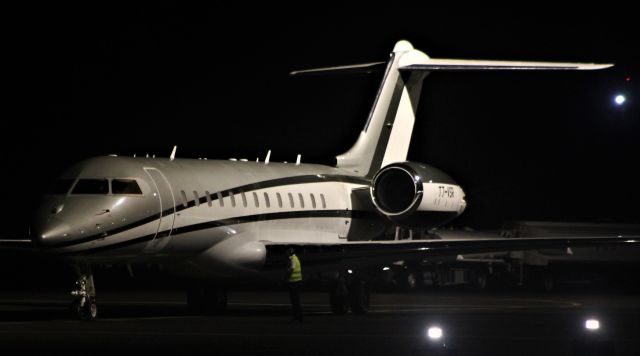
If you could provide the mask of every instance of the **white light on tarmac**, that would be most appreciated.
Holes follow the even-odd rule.
[[[615,95],[614,101],[616,104],[620,106],[621,105],[626,101],[626,97],[624,95],[620,94],[616,96]]]
[[[443,335],[443,331],[442,330],[440,327],[430,327],[428,330],[427,334],[429,338],[433,340],[437,340],[441,339]]]
[[[382,268],[383,271],[387,271],[391,269],[390,268],[386,266]]]
[[[589,330],[597,330],[600,328],[600,324],[598,320],[594,319],[587,319],[585,323],[585,328]]]
[[[350,269],[347,270],[348,274],[352,274],[354,272]]]

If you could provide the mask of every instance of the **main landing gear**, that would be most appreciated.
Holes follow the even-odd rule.
[[[333,313],[337,315],[344,315],[350,310],[355,314],[360,315],[368,313],[370,302],[370,294],[368,285],[365,280],[356,278],[347,281],[341,276],[331,285],[330,296],[330,306]]]
[[[75,318],[86,321],[94,321],[97,317],[97,307],[95,299],[95,287],[92,273],[89,266],[76,267],[78,274],[78,279],[76,282],[76,289],[71,292],[71,295],[75,297],[74,301],[72,303],[72,313]]]

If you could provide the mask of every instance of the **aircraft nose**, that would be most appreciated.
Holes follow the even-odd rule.
[[[36,246],[45,247],[51,247],[61,242],[68,240],[70,226],[58,219],[50,219],[53,220],[41,225],[35,225],[32,231],[32,241]]]
[[[69,238],[71,228],[70,225],[61,218],[60,213],[63,209],[64,205],[60,203],[52,204],[48,204],[41,207],[41,208],[34,218],[31,227],[31,240],[36,246],[43,247],[51,247]]]

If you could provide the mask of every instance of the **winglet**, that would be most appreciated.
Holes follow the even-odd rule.
[[[175,158],[176,153],[177,149],[177,145],[174,145],[173,149],[170,156],[170,161],[173,161]]]

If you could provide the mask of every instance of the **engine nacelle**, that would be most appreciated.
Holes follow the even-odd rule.
[[[466,207],[463,190],[455,181],[443,172],[425,164],[414,162],[402,162],[390,164],[382,168],[374,175],[370,192],[372,200],[379,212],[396,224],[408,227],[415,227],[430,228],[444,224],[462,213]]]

